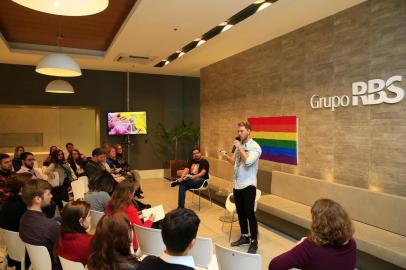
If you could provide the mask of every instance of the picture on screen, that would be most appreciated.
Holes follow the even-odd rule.
[[[116,112],[112,113],[108,113],[108,135],[121,135],[142,134],[147,134],[146,119],[146,112]]]

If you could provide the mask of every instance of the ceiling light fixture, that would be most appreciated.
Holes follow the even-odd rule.
[[[68,82],[67,81],[58,79],[58,80],[51,81],[46,87],[45,92],[49,93],[68,94],[74,94],[75,92],[71,84]]]
[[[66,77],[72,77],[81,76],[81,71],[80,67],[73,58],[66,54],[60,53],[52,53],[43,57],[36,67],[36,72],[42,74],[51,76]],[[60,43],[64,36],[61,35],[57,35],[57,47],[61,50]]]
[[[69,16],[83,16],[92,15],[101,12],[107,8],[109,4],[109,0],[11,0],[14,2],[28,8],[38,11],[42,12],[56,15]]]
[[[258,0],[253,3],[242,10],[233,15],[233,16],[217,25],[208,31],[199,38],[195,39],[187,44],[183,48],[168,56],[166,60],[163,60],[158,63],[153,66],[155,67],[163,67],[167,65],[190,51],[200,46],[209,40],[223,32],[227,31],[235,25],[243,21],[249,17],[263,10],[268,7],[273,3],[277,2],[279,0]]]
[[[41,59],[36,68],[36,72],[42,74],[51,76],[68,77],[72,77],[81,76],[81,70],[78,64],[68,55],[60,53],[54,53],[47,55]]]

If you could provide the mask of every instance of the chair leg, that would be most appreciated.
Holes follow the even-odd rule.
[[[224,210],[224,217],[228,216],[227,213],[226,207]],[[224,218],[222,221],[222,231],[223,231],[225,220]]]
[[[231,239],[231,234],[233,226],[234,218],[234,213],[235,215],[234,211],[232,217],[231,221],[231,225],[229,235],[229,243]]]
[[[201,195],[200,197],[201,193],[200,195],[201,191],[199,188],[199,212],[200,210],[200,201]]]
[[[209,197],[211,205],[212,207],[212,202],[211,195],[209,187],[208,189]]]

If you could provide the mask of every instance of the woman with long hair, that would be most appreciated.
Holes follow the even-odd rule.
[[[49,166],[45,170],[45,174],[47,174],[50,180],[54,178],[54,172],[58,173],[59,181],[57,186],[53,187],[52,192],[53,198],[61,211],[63,207],[62,200],[68,202],[69,200],[68,190],[70,186],[71,181],[77,180],[77,177],[70,166],[68,162],[66,162],[63,151],[59,149],[51,152],[51,162]]]
[[[84,164],[80,158],[81,153],[77,149],[73,149],[70,155],[69,154],[68,162],[76,176],[78,177],[82,176],[86,174],[84,168],[85,165]]]
[[[90,206],[87,202],[81,201],[74,201],[67,204],[63,209],[61,215],[62,220],[60,237],[56,247],[56,251],[59,256],[71,261],[80,262],[84,265],[86,265],[88,260],[90,250],[91,236],[86,233],[90,228],[91,217],[90,216]]]
[[[317,270],[327,269],[332,270],[353,270],[356,265],[356,243],[353,238],[354,230],[350,217],[340,204],[330,199],[319,199],[314,204],[311,209],[312,222],[309,236],[298,243],[293,249],[274,258],[269,265],[269,270],[285,270],[293,268]]]
[[[49,166],[51,164],[52,152],[56,151],[57,150],[59,149],[55,146],[51,146],[49,150],[49,154],[46,160],[43,161],[43,166]]]
[[[12,163],[14,171],[15,172],[19,171],[22,165],[22,160],[21,162],[20,156],[25,150],[23,146],[17,146],[16,148],[15,146],[14,155],[12,161]]]
[[[135,205],[133,201],[135,191],[140,187],[136,182],[131,179],[126,179],[119,183],[114,191],[108,204],[105,211],[106,214],[115,213],[119,212],[127,214],[128,218],[133,226],[135,224],[142,226],[149,228],[152,227],[155,216],[151,216],[143,223],[140,218],[138,214],[138,210]],[[133,244],[134,250],[138,250],[138,243],[136,239],[136,235],[134,234]]]
[[[88,260],[87,269],[90,270],[133,270],[137,269],[139,262],[137,258],[132,253],[131,245],[133,241],[132,236],[133,234],[132,225],[123,211],[110,214],[104,215],[99,222],[96,228],[96,231],[91,244],[90,256]]]
[[[120,167],[127,171],[129,170],[129,165],[126,161],[125,159],[125,155],[124,150],[121,144],[116,144],[114,146],[116,153],[116,157],[120,165]]]

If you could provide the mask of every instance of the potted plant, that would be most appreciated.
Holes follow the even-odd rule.
[[[170,148],[172,155],[173,159],[169,160],[166,164],[165,174],[165,178],[172,179],[177,178],[177,171],[185,168],[187,164],[187,160],[179,159],[179,151],[181,143],[188,139],[193,141],[194,145],[197,146],[199,145],[199,128],[194,127],[193,123],[185,124],[183,121],[181,124],[177,125],[172,128],[167,128],[161,123],[157,124],[163,135],[169,143],[171,147]]]

